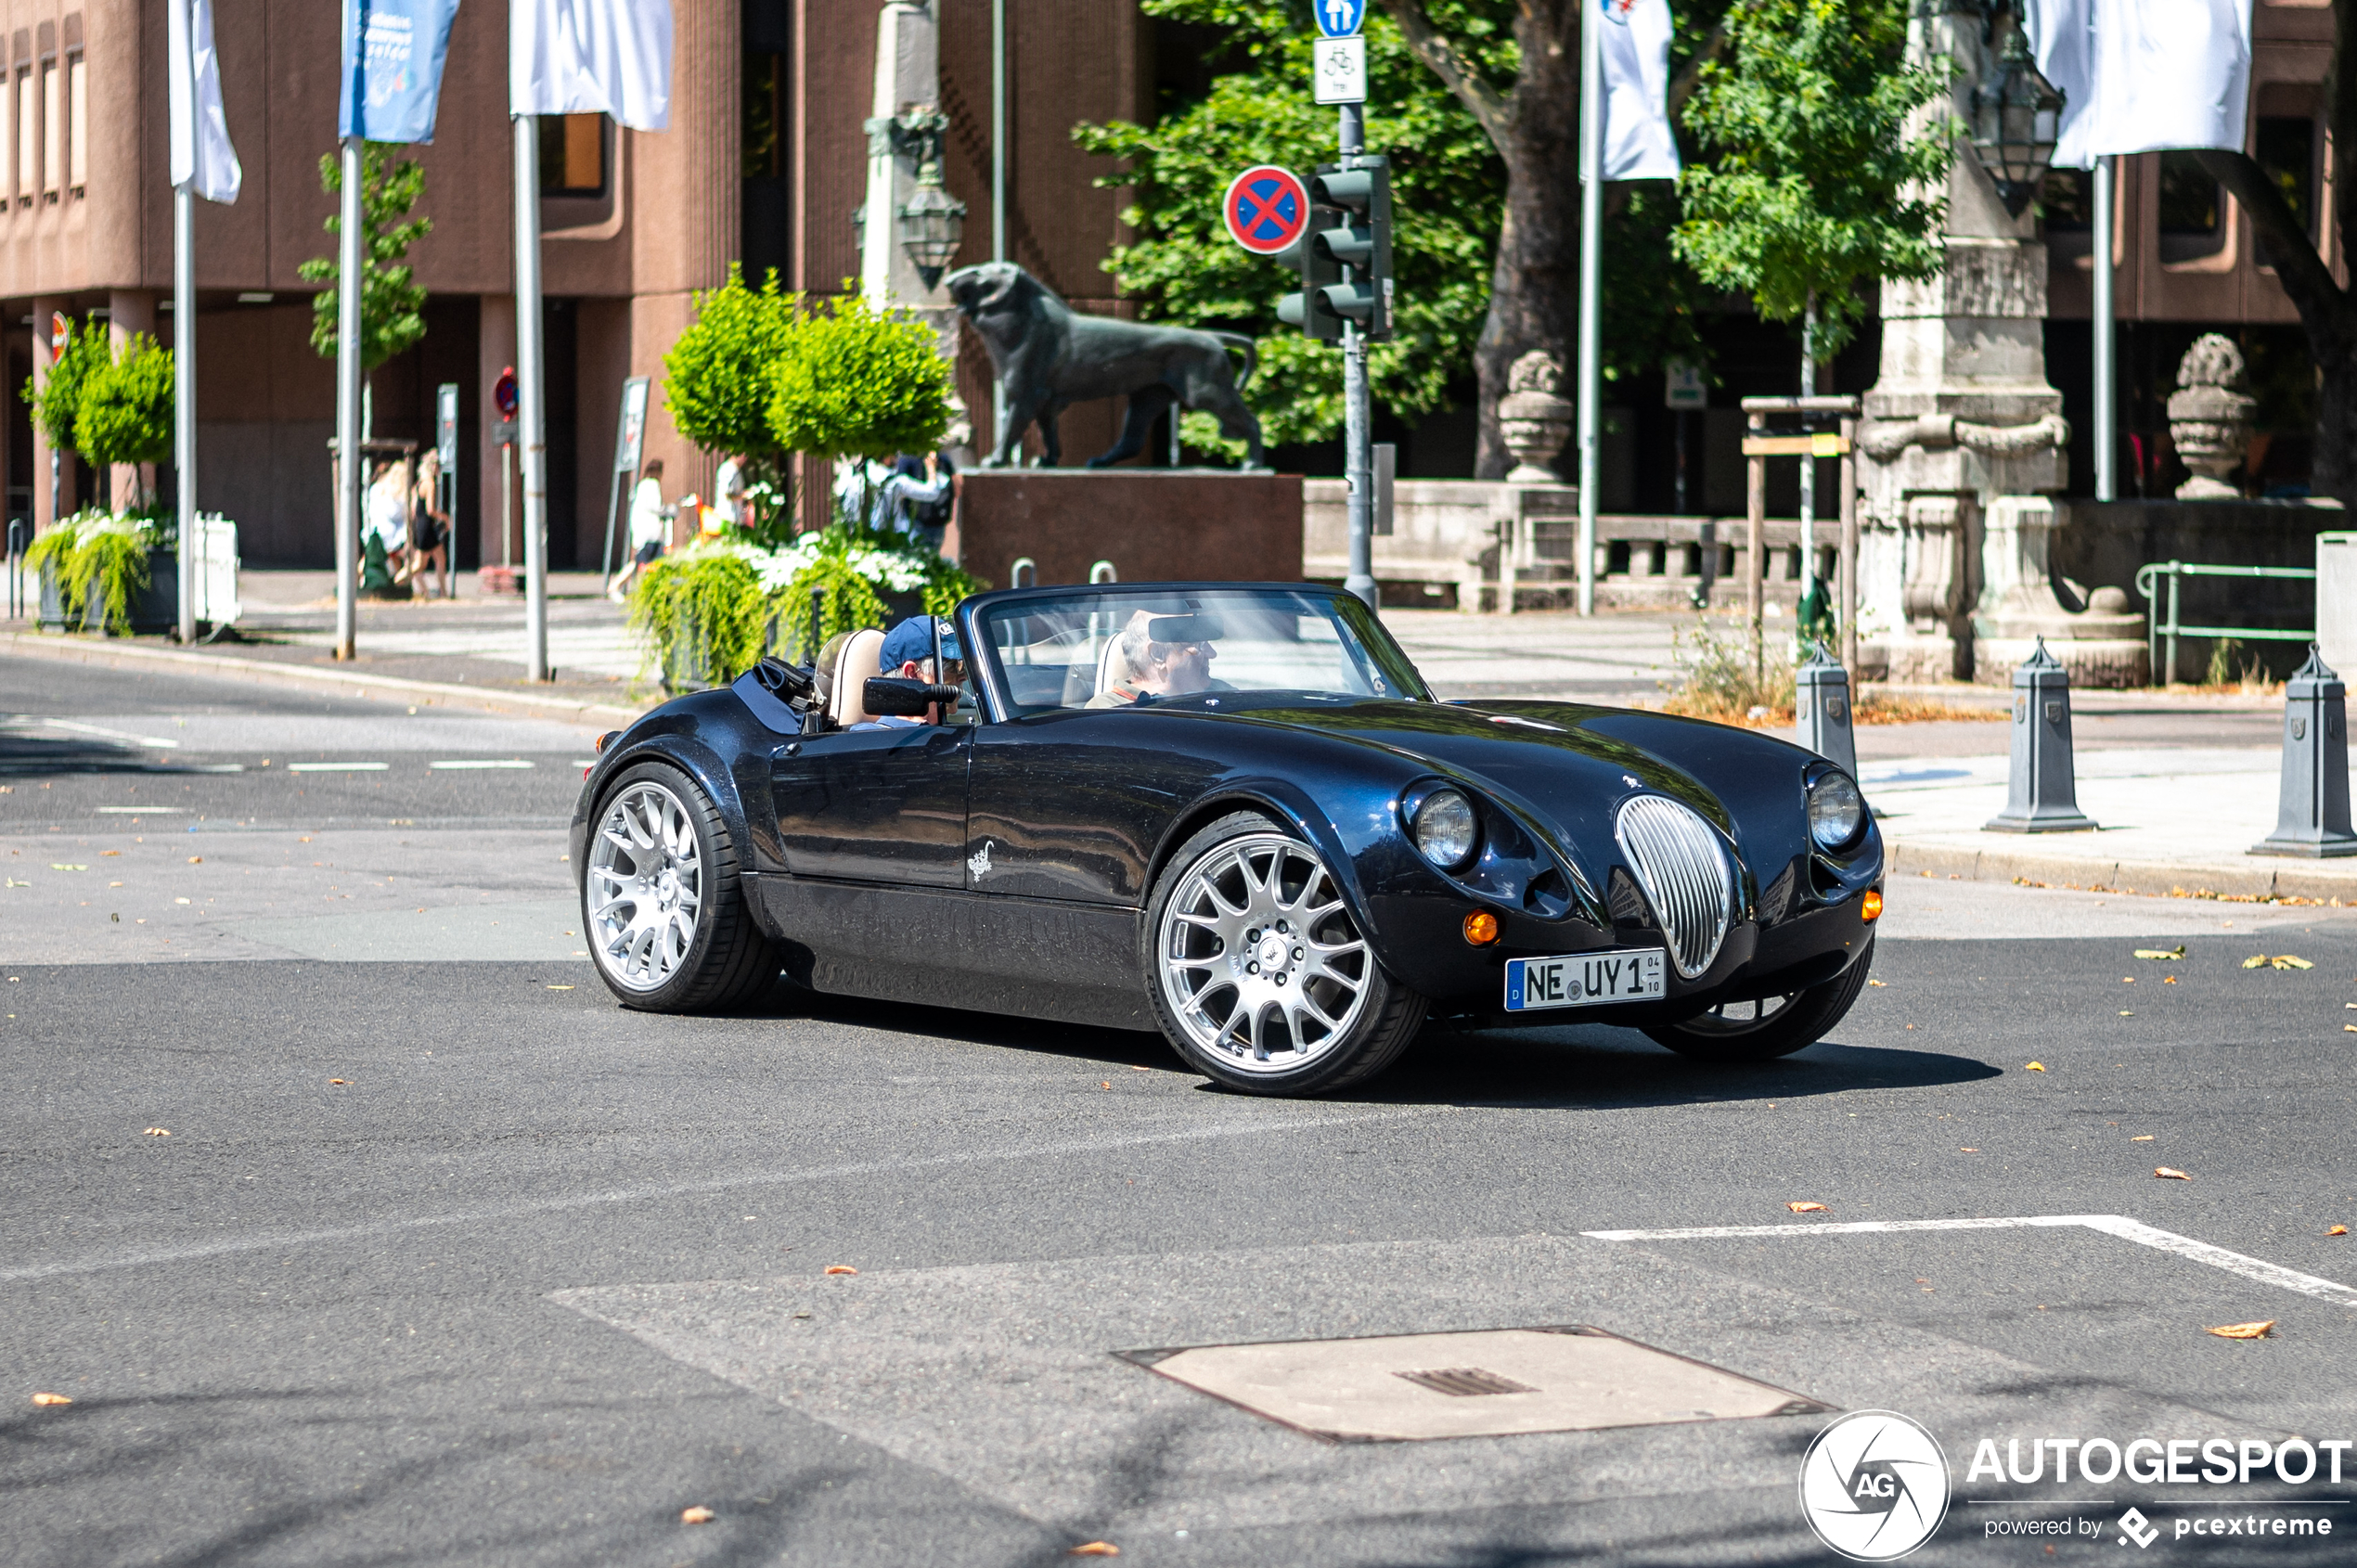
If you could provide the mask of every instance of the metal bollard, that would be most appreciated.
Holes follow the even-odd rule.
[[[2344,683],[2323,662],[2319,646],[2312,642],[2308,660],[2287,681],[2278,826],[2272,835],[2247,852],[2253,855],[2323,858],[2357,855],[2357,832],[2351,829]]]
[[[2098,827],[2076,804],[2067,671],[2045,648],[2041,636],[2033,654],[2015,673],[2008,803],[2003,812],[1984,825],[1984,830],[2023,833],[2091,830]]]
[[[1796,742],[1836,764],[1854,778],[1857,772],[1848,673],[1839,662],[1832,658],[1822,643],[1812,644],[1810,656],[1796,671]]]

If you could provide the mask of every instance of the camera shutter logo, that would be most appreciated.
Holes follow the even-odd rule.
[[[1829,1424],[1812,1442],[1803,1460],[1798,1489],[1803,1511],[1816,1536],[1835,1553],[1857,1562],[1882,1562],[1903,1557],[1930,1538],[1938,1529],[1950,1503],[1950,1477],[1944,1455],[1936,1439],[1921,1424],[1893,1411],[1855,1411]]]

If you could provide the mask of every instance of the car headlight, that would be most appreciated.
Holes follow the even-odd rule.
[[[1830,770],[1818,778],[1809,790],[1808,812],[1811,838],[1821,849],[1831,851],[1845,848],[1858,838],[1866,818],[1866,808],[1856,784],[1846,773]]]
[[[1476,846],[1478,830],[1476,814],[1468,798],[1453,789],[1443,788],[1434,790],[1417,805],[1410,824],[1417,849],[1429,861],[1445,871],[1459,870],[1472,859]]]

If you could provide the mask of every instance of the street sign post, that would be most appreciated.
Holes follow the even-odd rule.
[[[1241,247],[1256,255],[1276,256],[1290,251],[1300,239],[1308,224],[1312,205],[1307,188],[1298,177],[1282,167],[1263,165],[1245,170],[1232,180],[1223,199],[1223,216],[1230,235]]]
[[[611,588],[613,575],[612,547],[616,513],[625,475],[635,473],[640,465],[650,379],[634,376],[625,379],[621,399],[604,547],[600,561],[606,587]]]
[[[448,521],[443,548],[442,590],[445,600],[453,596],[457,570],[457,530],[459,462],[458,438],[459,390],[457,383],[440,383],[436,392],[436,448],[439,460],[434,503]]]
[[[1313,0],[1313,8],[1320,31],[1327,39],[1357,36],[1362,30],[1370,0]]]

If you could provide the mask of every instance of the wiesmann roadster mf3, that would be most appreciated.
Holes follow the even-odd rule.
[[[1865,984],[1881,897],[1883,845],[1853,780],[1822,756],[1741,729],[1639,711],[1533,700],[1438,701],[1377,619],[1351,596],[1308,585],[1150,584],[1020,589],[973,597],[932,634],[932,658],[879,671],[880,632],[840,638],[807,667],[769,661],[727,688],[677,697],[602,741],[572,824],[586,931],[599,974],[626,1007],[676,1013],[736,1005],[788,978],[815,991],[1162,1033],[1192,1067],[1229,1086],[1266,1095],[1333,1092],[1382,1071],[1434,1016],[1492,1026],[1590,1022],[1634,1026],[1668,1048],[1721,1061],[1772,1058],[1814,1043],[1840,1020]]]

